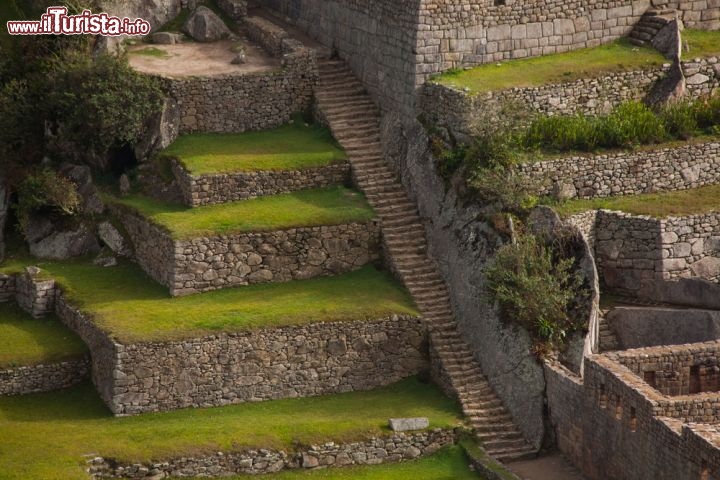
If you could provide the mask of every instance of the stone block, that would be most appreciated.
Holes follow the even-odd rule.
[[[428,418],[422,417],[417,417],[415,418],[393,418],[389,419],[389,425],[392,430],[396,432],[401,432],[426,429],[429,427],[429,422]]]

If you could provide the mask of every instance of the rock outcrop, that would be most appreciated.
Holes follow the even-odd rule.
[[[182,31],[195,40],[202,42],[212,42],[231,37],[233,35],[221,18],[216,15],[212,10],[204,6],[200,6],[193,12],[184,25]]]

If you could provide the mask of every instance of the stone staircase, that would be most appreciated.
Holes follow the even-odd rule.
[[[652,40],[665,25],[676,19],[676,14],[675,10],[665,9],[650,9],[644,13],[629,35],[629,41],[633,44],[639,46],[649,46]]]
[[[342,60],[323,60],[319,63],[320,83],[316,90],[317,108],[348,155],[356,182],[381,220],[383,233],[387,248],[398,273],[413,296],[429,328],[431,346],[460,402],[465,413],[487,452],[498,460],[507,462],[535,456],[535,449],[528,444],[486,379],[478,363],[458,331],[450,303],[447,287],[432,261],[428,258],[424,228],[415,205],[408,197],[396,175],[384,161],[379,130],[379,112],[362,85]]]
[[[609,325],[606,317],[610,310],[606,309],[602,309],[599,313],[599,346],[601,352],[619,350],[619,343],[616,335]]]

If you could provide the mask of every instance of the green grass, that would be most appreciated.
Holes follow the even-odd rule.
[[[269,196],[223,204],[192,208],[160,202],[147,197],[133,196],[118,199],[113,201],[133,208],[153,222],[166,227],[175,239],[184,239],[244,232],[269,231],[308,226],[335,225],[353,222],[362,222],[372,219],[375,215],[362,194],[342,187],[333,187],[324,189],[306,190],[285,194]]]
[[[264,447],[291,450],[294,443],[309,444],[331,441],[346,442],[388,433],[387,418],[424,416],[430,419],[431,427],[453,427],[459,423],[460,413],[453,401],[443,396],[439,389],[410,378],[388,387],[370,391],[297,399],[289,399],[205,409],[192,409],[122,418],[112,417],[89,383],[58,392],[11,397],[0,397],[0,430],[2,437],[0,451],[1,479],[79,480],[88,478],[82,456],[91,453],[132,462],[147,461],[221,450]]]
[[[245,171],[294,170],[326,166],[346,159],[346,155],[339,147],[326,128],[316,125],[306,125],[300,121],[270,130],[232,134],[199,133],[181,136],[160,155],[176,157],[192,175],[196,175]]]
[[[611,43],[597,47],[538,57],[506,61],[501,63],[485,64],[468,70],[447,72],[436,77],[434,81],[445,85],[469,89],[472,94],[521,87],[532,87],[550,84],[569,82],[582,78],[586,78],[619,71],[628,71],[659,66],[666,60],[654,49],[637,47],[622,39]]]
[[[372,466],[357,466],[311,470],[302,470],[286,471],[275,474],[264,475],[260,477],[247,475],[243,476],[229,477],[228,480],[248,480],[252,478],[260,478],[264,480],[294,480],[298,479],[319,480],[400,480],[480,480],[479,476],[469,468],[467,459],[460,447],[455,446],[444,448],[431,456],[407,462]]]
[[[582,199],[571,200],[559,204],[555,207],[562,216],[568,216],[590,210],[599,209],[619,210],[625,212],[638,215],[646,215],[658,218],[662,218],[670,216],[683,216],[706,213],[720,210],[720,185],[714,185],[705,187],[673,192],[590,199],[586,200]]]
[[[0,305],[0,368],[47,363],[54,363],[82,356],[88,350],[82,340],[53,316],[43,319],[35,319],[15,305],[5,303]]]
[[[155,57],[160,58],[166,58],[171,55],[165,50],[155,47],[148,47],[140,50],[134,50],[130,52],[131,54],[138,55]]]
[[[684,59],[690,59],[698,57],[707,57],[720,55],[720,31],[712,31],[688,29],[681,33],[683,43],[687,44],[690,50],[681,52]]]
[[[60,283],[70,300],[84,311],[92,314],[97,324],[121,342],[175,340],[228,331],[237,331],[255,328],[294,325],[326,321],[361,320],[386,317],[393,314],[418,314],[410,295],[389,275],[370,266],[340,276],[238,287],[170,299],[165,288],[154,282],[135,265],[129,262],[122,262],[115,268],[102,268],[94,266],[90,259],[64,262],[45,262],[31,261]],[[0,270],[8,272],[18,271],[31,260],[9,259]]]

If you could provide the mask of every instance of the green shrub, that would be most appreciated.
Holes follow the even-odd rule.
[[[526,329],[538,341],[547,342],[556,347],[560,347],[567,335],[578,328],[569,313],[574,298],[583,280],[573,271],[573,259],[555,259],[551,248],[547,247],[541,239],[532,235],[521,235],[515,242],[504,245],[499,248],[486,270],[487,289],[490,300],[499,303],[504,318],[517,323]]]
[[[162,93],[157,80],[134,71],[128,64],[126,59],[108,55],[102,55],[94,60],[86,55],[79,53],[72,53],[64,56],[55,63],[52,69],[49,95],[50,115],[58,126],[54,147],[63,156],[79,160],[104,169],[107,153],[112,149],[137,142],[143,132],[146,120],[158,112],[162,104]]]
[[[27,176],[19,185],[17,190],[18,196],[18,203],[14,206],[20,227],[24,231],[31,216],[38,212],[46,212],[58,216],[71,216],[78,212],[81,202],[81,198],[74,183],[51,169],[44,169]]]
[[[679,103],[670,104],[664,107],[660,114],[666,130],[671,137],[686,140],[697,134],[699,129],[698,116],[700,109],[695,104],[687,102],[677,102]]]
[[[657,114],[641,102],[629,102],[618,105],[608,116],[600,118],[598,124],[601,139],[600,143],[602,147],[609,148],[628,147],[661,142],[667,137],[662,120]]]
[[[718,95],[704,100],[698,101],[695,105],[695,115],[699,128],[709,133],[713,133],[713,130],[720,128],[720,95]]]

